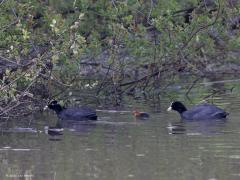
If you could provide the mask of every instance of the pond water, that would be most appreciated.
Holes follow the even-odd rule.
[[[240,179],[240,105],[240,101],[239,92],[233,90],[232,92],[226,91],[220,95],[214,96],[213,102],[218,105],[225,108],[230,114],[227,120],[211,121],[189,122],[181,121],[178,114],[165,111],[170,104],[171,98],[163,98],[158,108],[151,108],[148,103],[138,102],[139,109],[150,113],[150,118],[146,120],[136,120],[129,111],[131,107],[116,111],[98,111],[99,121],[92,123],[64,123],[64,131],[54,136],[46,134],[44,131],[45,126],[53,126],[56,122],[57,118],[53,112],[49,111],[35,115],[29,120],[20,119],[16,121],[1,122],[0,151],[0,179],[30,179],[59,180],[75,180],[79,179],[90,180],[94,179],[109,180],[129,180],[133,179],[140,180],[155,180],[159,179],[174,180],[223,180]],[[237,86],[237,82],[232,82],[226,86]],[[191,93],[199,93],[200,89],[196,88]],[[206,92],[210,92],[209,87],[205,87]],[[188,107],[192,103],[187,103]]]

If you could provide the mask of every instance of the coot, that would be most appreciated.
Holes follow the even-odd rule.
[[[181,102],[177,101],[174,102],[173,101],[168,109],[168,111],[174,110],[178,112],[180,115],[182,119],[189,120],[198,120],[221,119],[226,118],[226,116],[230,113],[225,112],[223,109],[219,108],[214,105],[206,103],[193,106],[191,109],[187,110],[187,109]]]
[[[77,121],[92,120],[97,120],[97,118],[96,111],[90,108],[85,106],[77,107],[71,107],[67,108],[63,107],[55,100],[53,100],[46,106],[50,109],[51,109],[56,112],[57,116],[62,120],[73,120]]]
[[[132,111],[132,114],[137,118],[141,118],[145,119],[150,117],[150,115],[146,112],[142,112],[135,110],[136,111]]]

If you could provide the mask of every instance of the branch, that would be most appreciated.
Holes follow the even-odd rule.
[[[209,27],[214,25],[217,21],[219,17],[221,5],[220,6],[220,1],[218,0],[218,9],[217,14],[215,20],[211,23],[206,25],[199,28],[194,32],[192,33],[190,37],[187,41],[180,49],[185,49],[191,41],[196,35],[197,34],[203,30],[208,28]]]

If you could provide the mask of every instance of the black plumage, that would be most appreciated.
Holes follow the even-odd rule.
[[[86,106],[76,107],[71,107],[67,108],[63,107],[55,100],[48,104],[48,108],[54,110],[59,118],[59,119],[64,120],[73,120],[77,121],[92,120],[97,120],[96,110],[95,112],[95,110],[91,108]]]
[[[187,109],[181,102],[177,101],[174,102],[173,101],[168,109],[168,111],[173,110],[177,111],[180,115],[182,119],[191,120],[197,120],[216,119],[221,119],[225,118],[230,114],[226,112],[222,109],[212,104],[205,103],[203,104],[196,105],[191,108],[188,111]]]

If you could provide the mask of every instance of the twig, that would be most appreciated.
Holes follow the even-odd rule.
[[[153,9],[153,0],[151,0],[151,2],[150,9],[148,14],[147,21],[150,25],[151,24],[150,19],[151,14]]]
[[[111,0],[112,4],[117,11],[118,9],[117,8],[114,0]]]
[[[11,26],[16,24],[19,20],[20,19],[17,19],[15,20],[9,24],[4,26],[0,29],[2,32],[9,28]]]
[[[203,30],[209,27],[214,25],[217,21],[219,17],[221,5],[219,0],[218,1],[218,9],[216,17],[213,22],[199,28],[194,32],[192,33],[190,37],[187,41],[180,49],[185,49],[191,41],[196,35],[197,34]]]
[[[188,89],[186,93],[185,94],[188,98],[188,95],[192,89],[195,85],[202,77],[195,79],[191,85]]]
[[[107,73],[106,74],[103,80],[102,81],[102,82],[98,89],[96,94],[98,95],[102,89],[102,88],[105,83],[105,81],[107,78],[112,64],[111,63],[108,67]]]
[[[155,72],[149,75],[147,75],[137,80],[132,81],[120,84],[120,86],[125,86],[137,83],[144,81],[148,78],[154,77],[155,76],[159,74],[161,72],[158,71],[156,72]]]
[[[8,112],[21,104],[21,102],[17,102],[16,104],[10,107],[9,106],[5,108],[2,112],[1,114],[0,112],[0,116],[1,116],[7,113]]]
[[[179,49],[179,52],[181,56],[183,61],[189,65],[194,69],[200,74],[203,76],[203,72],[201,71],[197,68],[195,67],[197,66],[195,66],[186,59],[183,54],[181,49]]]
[[[0,58],[3,59],[3,60],[13,64],[15,64],[19,66],[23,66],[22,65],[18,63],[8,59],[9,58],[4,57],[0,55]]]
[[[9,87],[15,82],[24,76],[26,76],[24,75],[28,72],[26,72],[20,76],[19,77],[15,79],[11,82],[8,84],[4,86],[0,89],[1,91],[5,89],[7,87]]]
[[[37,78],[38,76],[39,78],[40,72],[43,70],[40,68],[37,73],[33,78],[32,81],[24,91],[23,94],[25,94],[29,88],[33,85]]]
[[[72,85],[70,84],[66,84],[62,82],[54,76],[52,74],[51,76],[51,81],[52,79],[55,83],[56,82],[61,85],[68,87],[72,87]]]
[[[3,4],[5,0],[2,0],[0,3],[1,6]]]

